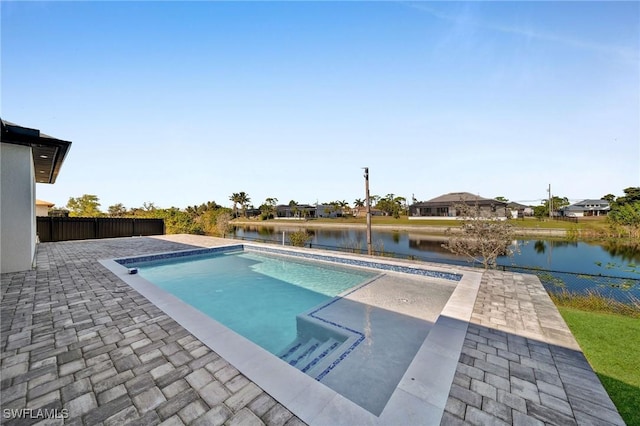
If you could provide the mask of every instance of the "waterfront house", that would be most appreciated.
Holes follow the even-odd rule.
[[[498,200],[486,198],[466,192],[454,192],[445,194],[427,201],[416,202],[409,207],[409,219],[450,219],[460,217],[460,212],[456,209],[456,205],[462,204],[478,206],[482,214],[488,216],[497,216],[503,218],[507,218],[507,203]]]
[[[574,217],[603,216],[607,215],[611,208],[610,204],[607,200],[599,199],[587,199],[571,205],[560,208],[559,212],[561,216]]]
[[[299,219],[306,218],[316,218],[316,213],[317,207],[313,205],[303,204],[298,204],[296,205],[280,205],[276,206],[276,219],[291,218],[295,218]]]
[[[506,205],[511,214],[511,218],[516,218],[529,217],[534,215],[534,210],[531,206],[527,206],[519,203],[514,202],[510,202]]]

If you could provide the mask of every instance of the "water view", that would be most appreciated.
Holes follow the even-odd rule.
[[[573,291],[597,290],[601,293],[620,300],[627,300],[629,295],[640,298],[640,246],[632,247],[611,242],[592,242],[549,239],[530,239],[513,241],[518,251],[511,257],[504,256],[498,259],[498,264],[506,269],[538,274],[546,288],[551,291],[566,289]],[[375,252],[390,256],[464,265],[470,264],[467,259],[452,254],[441,246],[447,238],[414,231],[383,231],[374,229],[371,234]],[[310,243],[311,247],[366,253],[366,231],[362,229],[322,229],[307,229],[313,237]],[[281,244],[283,240],[288,244],[288,234],[298,229],[291,227],[275,227],[237,226],[235,230],[235,238],[257,241],[267,241]],[[616,279],[601,277],[616,277]]]

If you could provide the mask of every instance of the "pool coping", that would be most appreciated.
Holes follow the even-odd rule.
[[[98,261],[124,282],[132,287],[232,365],[306,423],[323,425],[380,424],[436,424],[442,418],[481,281],[482,272],[462,271],[456,287],[380,415],[376,416],[309,376],[283,362],[268,352],[187,304],[135,274],[129,274],[129,269],[114,258]],[[340,259],[364,266],[368,264],[382,264],[390,266],[390,272],[401,273],[402,268],[409,268],[414,271],[427,271],[442,274],[452,274],[447,268],[440,268],[430,264],[426,266],[391,260],[372,259],[365,256],[285,247],[276,249],[258,244],[243,243],[220,246],[213,249],[199,249],[157,254],[175,258],[176,252],[184,255],[215,251],[222,252],[247,247],[251,249],[272,251],[302,257]],[[426,278],[443,278],[437,276],[426,274]],[[150,255],[131,257],[140,260]]]

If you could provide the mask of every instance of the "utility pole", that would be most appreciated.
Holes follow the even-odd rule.
[[[366,210],[367,235],[367,243],[368,255],[373,255],[372,243],[371,230],[371,209],[370,205],[369,184],[369,171],[368,167],[364,167],[365,188]]]
[[[548,201],[549,217],[551,220],[552,216],[552,199],[551,186],[549,183],[548,188],[549,197]]]

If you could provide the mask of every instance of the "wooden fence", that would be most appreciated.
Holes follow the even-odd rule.
[[[109,218],[67,217],[37,217],[37,232],[40,242],[47,242],[123,237],[161,235],[165,234],[164,219]]]

